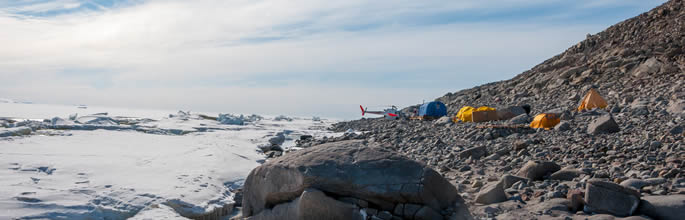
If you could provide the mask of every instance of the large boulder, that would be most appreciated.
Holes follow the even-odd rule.
[[[432,209],[419,212],[423,216],[429,216],[435,213],[447,213],[447,209],[453,211],[443,217],[452,215],[458,219],[471,219],[464,201],[458,194],[456,188],[435,171],[418,162],[409,159],[385,148],[371,146],[360,140],[347,141],[328,143],[293,152],[268,162],[252,170],[245,181],[243,203],[243,216],[262,219],[356,219],[348,214],[356,209],[337,204],[321,204],[317,206],[303,206],[302,203],[307,192],[321,191],[324,195],[318,194],[315,201],[344,201],[348,201],[352,198],[362,201],[369,206],[392,213],[399,206],[418,207],[415,214],[425,207]],[[344,213],[342,214],[328,215],[324,218],[316,212]],[[414,216],[400,216],[398,217],[414,218]],[[325,209],[318,208],[325,205]]]
[[[535,161],[533,160],[528,162],[518,171],[517,176],[525,177],[532,180],[542,180],[546,176],[558,171],[562,168],[557,164],[550,161]]]
[[[640,193],[634,189],[629,187],[625,187],[614,183],[605,181],[598,179],[592,179],[587,182],[585,196],[586,208],[588,211],[605,214],[610,214],[622,217],[629,216],[633,214],[637,208],[640,201]]]
[[[655,196],[649,196],[643,197],[640,202],[639,207],[637,211],[638,214],[642,214],[656,219],[669,220],[681,220],[685,219],[685,199],[685,195],[679,194],[681,195]]]
[[[592,134],[613,133],[620,131],[620,129],[618,125],[610,114],[606,114],[606,115],[601,116],[596,119],[589,124],[587,129],[587,133]]]

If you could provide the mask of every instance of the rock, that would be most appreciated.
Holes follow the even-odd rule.
[[[379,211],[378,217],[381,219],[385,220],[389,220],[393,218],[392,214],[390,212],[386,211],[381,211],[380,213]]]
[[[422,208],[418,210],[414,216],[414,219],[417,220],[426,220],[443,219],[443,216],[441,215],[431,208],[426,206],[423,206]]]
[[[438,119],[433,123],[436,125],[446,125],[452,123],[452,121],[450,117],[444,116]]]
[[[592,179],[587,182],[585,195],[586,209],[590,210],[593,212],[605,214],[610,214],[622,217],[629,216],[633,214],[637,208],[640,201],[640,194],[636,190],[616,184],[611,182],[603,181],[599,179]]]
[[[291,219],[341,219],[339,220],[349,219],[353,220],[355,219],[364,220],[358,208],[352,204],[344,203],[327,196],[322,192],[318,190],[310,188],[306,188],[294,201],[278,204],[270,209],[266,209],[256,215],[247,217],[248,220],[268,220]]]
[[[662,178],[652,178],[648,179],[644,179],[646,180],[640,179],[628,179],[624,181],[623,181],[619,184],[626,187],[631,187],[635,189],[639,190],[646,186],[649,186],[661,184],[666,182],[666,179]]]
[[[653,74],[658,72],[663,64],[655,58],[651,58],[646,61],[633,70],[632,75],[635,77],[639,78]]]
[[[514,117],[509,120],[509,124],[526,124],[531,122],[533,118],[528,115],[519,115]]]
[[[613,114],[618,113],[619,113],[621,112],[621,108],[618,106],[614,105],[610,110],[610,113],[615,113]]]
[[[585,205],[584,197],[584,193],[582,190],[576,189],[577,190],[572,190],[568,191],[567,196],[568,201],[569,199],[569,207],[571,211],[578,211],[583,210],[583,206]]]
[[[527,179],[522,177],[509,175],[504,175],[500,180],[502,183],[503,190],[509,188],[517,182],[522,181],[526,182],[527,180]]]
[[[527,113],[525,109],[523,107],[519,106],[512,106],[502,109],[497,109],[497,115],[500,121],[501,120],[508,120],[520,115],[526,115]]]
[[[518,140],[514,142],[513,147],[514,151],[518,151],[526,148],[529,144],[529,142],[527,141]]]
[[[483,156],[487,155],[487,150],[485,146],[476,146],[478,147],[473,147],[465,150],[459,153],[459,158],[462,159],[466,159],[470,157],[473,159],[478,159],[482,157]]]
[[[650,113],[648,107],[645,105],[640,105],[631,109],[631,114],[635,116],[640,116],[649,115]]]
[[[580,170],[571,168],[565,168],[558,171],[557,171],[550,175],[550,179],[554,180],[558,180],[571,181],[575,178],[580,176],[580,175],[584,173]]]
[[[562,168],[555,163],[550,161],[529,161],[518,171],[517,176],[525,177],[532,180],[541,180],[547,175],[558,171]]]
[[[591,134],[614,133],[620,131],[620,129],[618,125],[610,114],[606,114],[606,115],[601,116],[596,119],[588,125],[587,132],[587,133]]]
[[[667,109],[667,112],[673,114],[681,114],[685,113],[685,100],[678,100],[670,103]]]
[[[552,212],[553,211],[562,211],[567,212],[569,211],[570,201],[564,198],[555,198],[548,200],[538,204],[531,209],[537,212],[548,214]]]
[[[502,180],[497,182],[490,183],[481,189],[476,197],[475,202],[483,204],[490,204],[502,202],[507,201],[507,198],[504,189]]]
[[[461,219],[471,218],[463,199],[458,194],[456,188],[435,171],[419,163],[402,156],[391,150],[367,145],[365,141],[357,140],[328,143],[292,152],[278,158],[269,161],[251,171],[244,184],[243,209],[243,215],[247,217],[261,215],[262,211],[270,215],[278,216],[280,212],[272,208],[280,205],[293,206],[292,202],[297,199],[302,199],[302,190],[310,188],[321,191],[325,194],[335,195],[339,197],[350,197],[367,201],[370,207],[376,207],[383,211],[391,211],[395,208],[395,204],[406,203],[429,207],[439,213],[448,209],[454,210]],[[298,215],[302,216],[314,210],[299,210]],[[288,215],[282,215],[280,219],[288,219]]]
[[[565,131],[570,130],[571,127],[569,122],[565,121],[564,121],[560,122],[560,123],[556,125],[554,129],[558,131]]]
[[[673,135],[677,135],[682,134],[685,130],[683,127],[684,126],[676,126],[672,128],[669,131],[669,133]]]
[[[642,198],[639,205],[638,209],[636,213],[645,215],[651,217],[655,219],[670,220],[681,220],[685,219],[685,199],[685,195],[681,194],[680,195],[658,196],[647,196]]]
[[[499,181],[490,183],[481,189],[476,197],[475,202],[483,204],[490,204],[502,202],[507,201],[507,196],[504,189],[510,188],[514,184],[519,181],[526,181],[525,178],[509,175],[504,175]]]

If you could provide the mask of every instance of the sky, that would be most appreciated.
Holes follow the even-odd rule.
[[[349,119],[361,117],[358,105],[370,106],[369,110],[395,105],[402,107],[432,100],[445,94],[489,82],[508,79],[563,51],[585,38],[586,34],[595,34],[618,22],[638,15],[666,2],[662,0],[506,0],[491,1],[471,0],[320,1],[302,0],[0,0],[0,98],[51,104],[80,104],[117,107],[279,115],[316,116]]]

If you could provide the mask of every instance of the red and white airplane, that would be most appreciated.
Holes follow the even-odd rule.
[[[369,111],[361,105],[360,106],[361,111],[363,117],[366,113],[371,114],[383,115],[385,118],[390,119],[397,119],[399,116],[399,112],[396,106],[392,106],[392,107],[388,109],[384,109],[383,111]]]

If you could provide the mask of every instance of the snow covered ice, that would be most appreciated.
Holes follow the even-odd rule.
[[[265,159],[258,146],[268,144],[270,139],[284,135],[283,148],[288,149],[300,135],[312,135],[316,137],[340,135],[325,130],[334,120],[313,121],[311,117],[303,118],[289,117],[293,120],[274,120],[276,117],[231,116],[243,120],[243,125],[225,124],[208,116],[217,114],[173,113],[158,111],[144,111],[110,108],[66,106],[16,103],[8,101],[0,103],[0,137],[0,162],[0,219],[16,218],[123,219],[135,216],[135,219],[150,219],[195,217],[230,210],[234,202],[232,190],[240,186],[250,170]]]

